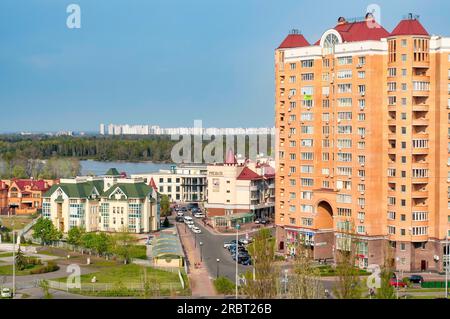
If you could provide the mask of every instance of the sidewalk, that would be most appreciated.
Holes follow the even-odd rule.
[[[191,231],[185,233],[184,229],[180,229],[180,224],[177,224],[178,233],[183,246],[187,255],[189,261],[190,273],[188,274],[193,297],[212,296],[216,296],[217,294],[215,290],[209,273],[205,264],[203,262],[198,269],[194,264],[200,262],[200,256],[199,247],[195,248],[193,235]]]
[[[220,232],[216,230],[209,224],[205,225],[206,224],[202,223],[199,222],[200,225],[204,227],[203,228],[212,234],[216,235],[227,236],[236,236],[236,233],[234,232],[228,233]],[[272,225],[271,226],[258,228],[254,228],[246,230],[241,230],[239,231],[239,235],[252,234],[257,232],[262,229],[272,229],[276,226]]]

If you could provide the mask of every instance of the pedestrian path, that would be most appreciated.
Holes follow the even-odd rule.
[[[195,246],[194,239],[191,231],[185,232],[180,229],[180,224],[177,224],[178,233],[179,235],[186,254],[189,261],[189,273],[190,285],[193,297],[209,296],[213,296],[217,295],[212,282],[211,277],[209,273],[205,264],[200,262],[201,257],[200,256],[199,248]],[[199,263],[198,267],[195,266]]]

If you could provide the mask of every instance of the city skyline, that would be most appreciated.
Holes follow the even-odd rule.
[[[138,1],[127,5],[127,17],[123,13],[121,1],[98,1],[94,4],[80,0],[82,29],[72,30],[66,28],[66,4],[47,1],[29,1],[25,7],[18,8],[13,1],[3,1],[0,6],[0,25],[3,40],[0,45],[0,105],[10,110],[8,116],[0,118],[0,132],[41,131],[97,131],[102,118],[109,122],[140,123],[144,117],[164,127],[185,127],[196,118],[202,118],[208,127],[273,127],[273,43],[279,43],[291,29],[301,27],[301,31],[310,42],[316,41],[325,27],[317,21],[311,21],[310,16],[319,16],[331,26],[337,16],[344,15],[348,17],[361,15],[369,3],[364,1],[348,1],[344,3],[328,3],[326,12],[316,3],[285,1],[282,6],[277,3],[262,3],[258,1],[210,3],[203,1],[188,4],[181,2],[166,3]],[[422,21],[438,34],[446,34],[450,23],[436,13],[447,8],[448,3],[440,1],[410,1],[407,5],[385,1],[377,1],[381,8],[382,23],[390,32],[400,17],[409,12],[420,13]],[[282,7],[290,7],[288,16]]]

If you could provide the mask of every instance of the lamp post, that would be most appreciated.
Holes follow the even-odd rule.
[[[203,261],[202,254],[202,250],[203,242],[200,241],[199,243],[200,249],[200,257],[201,261],[200,259],[201,263]]]
[[[448,233],[449,235],[449,230],[447,230],[446,243],[446,248],[444,251],[446,252],[446,256],[444,256],[445,261],[446,265],[445,274],[445,298],[448,299],[448,274],[450,266],[450,255],[449,238]]]
[[[217,265],[217,269],[216,278],[220,277],[219,276],[219,267],[220,259],[218,258],[216,259]]]
[[[16,274],[15,267],[16,269],[15,251],[15,233],[14,229],[15,219],[15,209],[13,206],[13,212],[12,221],[11,226],[12,224],[13,242],[13,281],[12,294],[13,298],[15,295],[16,285],[15,280],[16,282]]]
[[[197,234],[198,233],[194,232],[194,246],[196,249],[197,245]]]
[[[235,245],[236,249],[235,251],[236,257],[235,269],[236,273],[235,280],[235,299],[238,299],[238,260],[239,256],[238,245],[238,235],[240,226],[237,222],[236,225],[236,241]]]

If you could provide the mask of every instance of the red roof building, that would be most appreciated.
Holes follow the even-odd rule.
[[[237,180],[258,180],[264,178],[247,167],[244,167],[243,169],[237,178]]]
[[[278,49],[287,48],[293,48],[310,46],[309,42],[307,41],[303,35],[295,33],[290,33],[284,40],[278,48]]]
[[[410,35],[429,36],[429,33],[427,31],[419,21],[417,18],[410,18],[408,19],[402,20],[392,32],[389,36],[399,36]]]

